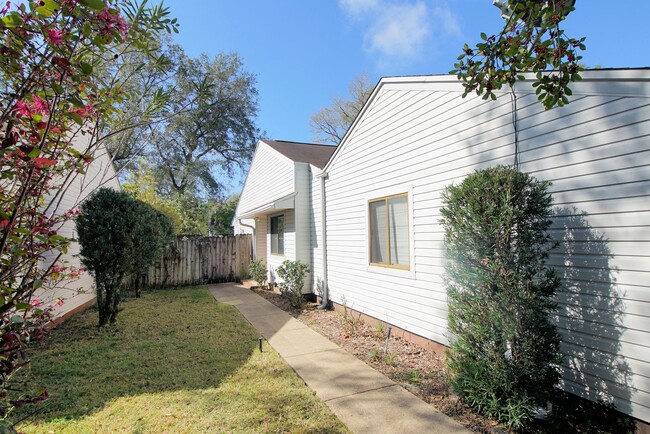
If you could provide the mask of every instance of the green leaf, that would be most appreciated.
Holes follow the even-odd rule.
[[[68,116],[75,121],[78,125],[83,126],[83,120],[80,115],[76,114],[78,113],[71,112],[67,114],[69,115]]]
[[[24,318],[20,315],[15,315],[11,317],[11,323],[16,324],[22,324],[25,322]]]
[[[54,13],[54,11],[44,6],[40,6],[35,9],[37,15],[41,18],[47,18],[51,17]]]
[[[23,26],[24,22],[22,18],[18,12],[14,11],[13,11],[3,17],[2,18],[2,22],[5,27],[9,28],[13,28]]]
[[[100,11],[104,9],[106,7],[106,3],[102,0],[79,0],[78,3],[84,6],[86,6],[92,9]]]
[[[82,35],[87,38],[90,37],[91,33],[91,27],[88,21],[85,21],[82,28]]]
[[[56,82],[52,82],[51,85],[52,88],[56,94],[60,94],[59,95],[64,93],[64,89],[60,84]]]
[[[76,107],[80,108],[84,108],[85,106],[83,102],[77,98],[72,96],[71,96],[67,98],[67,101],[71,103]]]
[[[481,39],[482,39],[486,41],[488,39],[487,35],[483,32],[482,31],[480,35]]]
[[[40,279],[34,281],[33,288],[36,289],[40,288],[43,284],[43,281]]]
[[[17,302],[13,305],[19,310],[27,310],[31,308],[32,307],[31,304],[22,302]]]
[[[89,63],[81,61],[81,69],[84,74],[89,75],[93,72],[93,66]]]

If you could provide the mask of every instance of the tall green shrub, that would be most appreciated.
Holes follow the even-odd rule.
[[[95,278],[97,303],[99,314],[99,327],[115,322],[120,298],[120,290],[125,276],[139,271],[141,266],[147,266],[159,258],[167,241],[171,235],[171,222],[148,205],[131,197],[128,193],[101,188],[82,203],[79,215],[76,222],[78,236],[81,247],[80,255],[83,264]]]
[[[447,364],[453,389],[463,400],[479,411],[513,427],[522,427],[532,416],[532,411],[545,402],[559,378],[557,364],[562,360],[559,351],[560,337],[549,317],[556,308],[553,298],[560,282],[553,269],[545,265],[549,250],[554,246],[546,231],[550,225],[549,217],[552,199],[547,190],[550,184],[510,168],[501,166],[474,172],[459,185],[447,187],[443,194],[444,206],[441,212],[446,240],[447,266],[446,271],[449,308],[449,326],[451,346],[448,352]]]

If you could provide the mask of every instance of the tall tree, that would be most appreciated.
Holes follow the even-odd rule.
[[[330,105],[321,109],[313,115],[310,120],[310,124],[314,140],[318,143],[328,143],[338,145],[341,141],[346,132],[368,99],[374,88],[366,74],[356,76],[348,88],[349,92],[349,98],[345,99],[340,97],[332,99]]]
[[[581,79],[580,72],[583,68],[579,63],[582,58],[578,53],[585,49],[584,38],[577,39],[566,36],[560,25],[574,9],[575,0],[501,0],[494,3],[501,9],[506,22],[502,31],[497,35],[488,35],[481,33],[482,42],[471,49],[466,43],[452,73],[457,75],[465,87],[464,97],[473,92],[486,98],[496,99],[495,91],[501,89],[504,84],[513,86],[517,80],[526,79],[521,73],[532,72],[537,75],[533,85],[540,101],[548,109],[568,103],[571,94],[570,83]]]
[[[176,59],[177,69],[169,88],[170,104],[167,110],[168,121],[155,125],[151,131],[150,161],[154,163],[161,188],[165,192],[170,193],[200,195],[220,193],[221,187],[219,176],[232,174],[233,170],[248,163],[260,133],[255,123],[258,109],[258,96],[255,76],[245,70],[240,57],[234,53],[219,54],[213,58],[203,55],[195,60],[178,51]]]

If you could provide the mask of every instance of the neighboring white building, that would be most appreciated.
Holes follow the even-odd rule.
[[[285,260],[298,260],[309,265],[315,277],[322,268],[317,240],[319,232],[321,205],[320,199],[320,181],[315,177],[325,165],[335,150],[334,146],[267,140],[259,140],[238,204],[233,222],[235,234],[246,233],[253,233],[255,258],[262,260],[268,269],[270,282],[275,282],[277,278],[275,270]],[[315,286],[311,278],[307,278],[305,284],[304,291],[309,294]]]
[[[54,203],[49,205],[59,213],[64,213],[69,210],[78,208],[82,201],[89,195],[100,187],[106,187],[120,190],[120,185],[110,156],[104,146],[96,146],[92,161],[87,168],[85,174],[77,174],[67,180],[63,188],[64,193],[53,199]],[[60,317],[90,305],[95,302],[95,294],[94,279],[89,273],[84,271],[76,280],[63,280],[49,287],[42,287],[35,294],[44,305],[54,305],[53,313],[54,317]],[[77,268],[83,268],[79,257],[80,245],[73,240],[67,252],[59,258],[58,264]],[[61,235],[73,239],[77,238],[74,220],[69,220],[57,231]],[[75,140],[75,148],[81,152],[85,152],[87,148],[87,140],[82,137]],[[58,253],[50,252],[43,261],[45,267],[55,259]]]
[[[650,69],[585,71],[582,80],[572,85],[573,94],[570,105],[546,111],[536,97],[530,81],[518,82],[513,93],[504,89],[495,103],[473,95],[462,99],[463,87],[454,75],[383,78],[320,175],[315,175],[267,143],[260,142],[247,179],[237,215],[256,228],[258,258],[263,251],[272,270],[281,258],[272,255],[268,227],[273,216],[285,216],[285,257],[311,260],[315,266],[324,258],[327,268],[313,266],[312,282],[325,281],[330,299],[417,336],[447,346],[447,298],[444,282],[444,233],[440,223],[441,193],[446,186],[458,182],[477,169],[518,163],[520,169],[540,179],[551,181],[556,215],[551,233],[562,245],[549,260],[563,279],[557,320],[563,337],[563,388],[590,399],[612,399],[620,411],[650,423]],[[302,206],[298,199],[312,181],[312,211],[321,198],[318,184],[324,181],[326,225],[320,229],[320,214],[310,214],[308,198]],[[322,252],[324,232],[327,249]]]

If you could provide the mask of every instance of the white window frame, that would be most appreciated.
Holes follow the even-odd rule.
[[[268,224],[269,242],[269,251],[271,255],[275,256],[284,257],[286,250],[286,214],[278,214],[273,216],[269,216]],[[277,252],[273,252],[273,234],[272,229],[273,231],[272,219],[282,218],[283,225],[282,226],[282,253]],[[278,247],[279,245],[279,237],[278,239]]]

